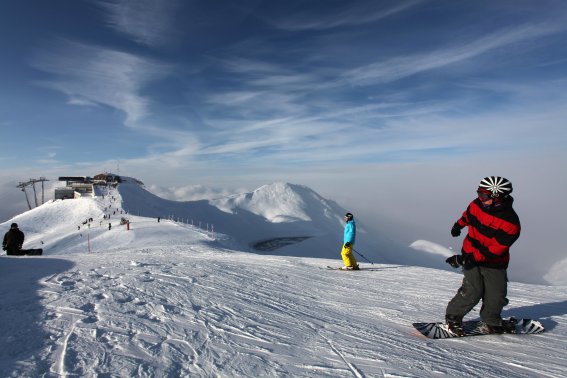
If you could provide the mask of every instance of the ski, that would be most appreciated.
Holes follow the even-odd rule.
[[[352,269],[346,269],[343,267],[337,267],[327,266],[326,269],[330,270],[334,270],[351,271],[356,271],[366,269],[364,270],[368,270],[370,269],[364,268],[360,268],[356,270]]]
[[[335,270],[350,271],[354,271],[354,269],[346,269],[342,267],[335,267],[327,266],[327,269],[330,270]]]

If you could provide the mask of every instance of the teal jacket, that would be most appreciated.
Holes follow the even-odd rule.
[[[354,221],[354,220],[347,222],[344,229],[344,239],[343,244],[345,244],[348,242],[352,244],[356,243],[355,242],[356,234],[356,225]]]

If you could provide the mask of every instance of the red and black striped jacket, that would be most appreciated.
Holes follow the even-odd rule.
[[[490,207],[483,207],[481,201],[477,198],[471,202],[457,223],[461,228],[468,227],[468,233],[463,243],[462,250],[463,256],[465,261],[470,261],[471,254],[476,265],[501,269],[507,269],[510,259],[509,250],[510,246],[518,239],[521,229],[520,221],[518,216],[512,207],[513,201],[513,197],[508,197],[503,203],[498,206]]]

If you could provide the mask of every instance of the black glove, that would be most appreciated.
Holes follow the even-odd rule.
[[[350,244],[352,243],[348,242],[344,244],[344,247],[349,247],[352,245]]]
[[[454,237],[458,237],[461,233],[461,227],[457,224],[459,223],[455,223],[452,228],[451,231],[451,235]]]
[[[463,265],[463,259],[461,255],[453,255],[445,260],[445,262],[452,266],[453,268],[457,268],[462,265]]]
[[[6,251],[7,250],[6,245],[2,245],[2,250]]]

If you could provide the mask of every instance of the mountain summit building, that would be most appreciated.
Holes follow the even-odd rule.
[[[100,173],[91,178],[87,176],[65,176],[59,177],[59,181],[65,181],[65,187],[61,187],[55,188],[54,195],[54,199],[71,199],[85,197],[94,197],[94,186],[97,185],[105,186],[110,185],[116,185],[122,181],[121,176],[109,173]]]

